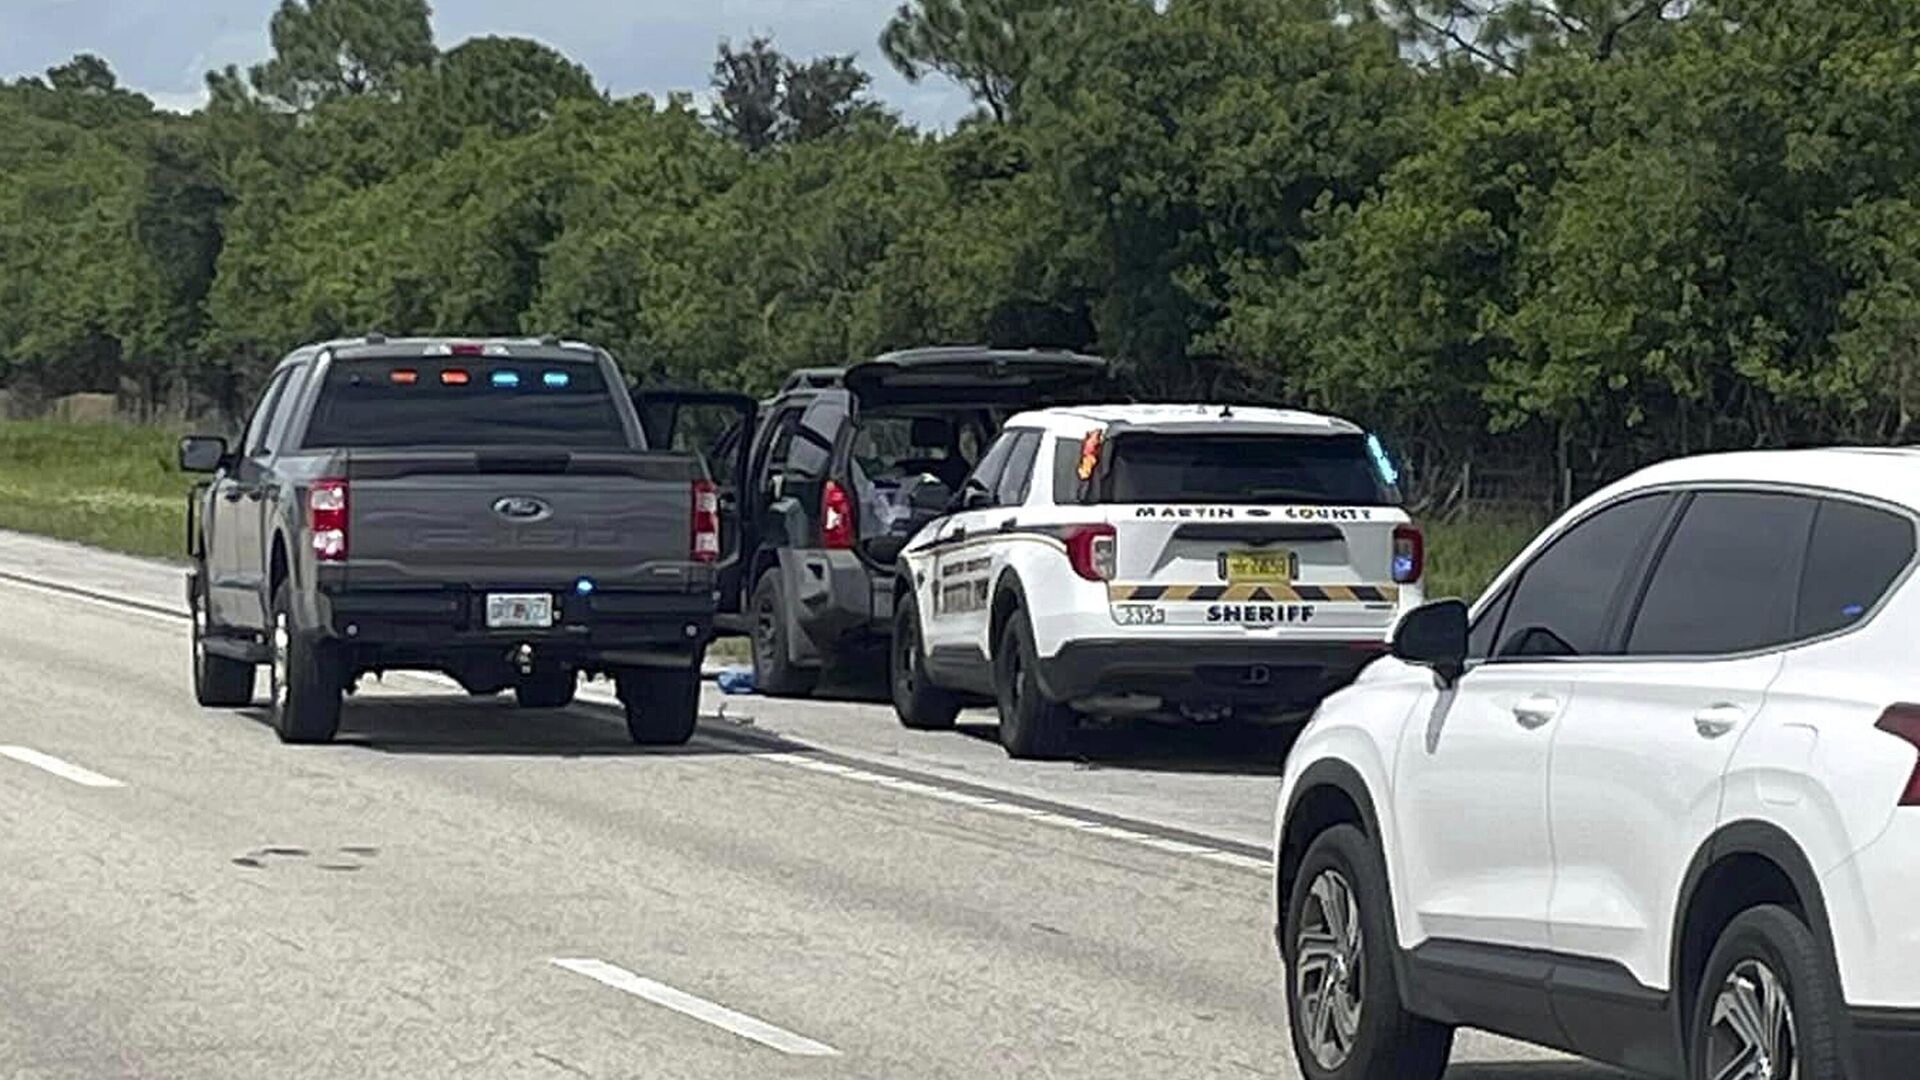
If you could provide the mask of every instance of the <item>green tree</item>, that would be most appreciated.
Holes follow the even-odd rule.
[[[774,47],[771,38],[753,37],[744,49],[736,50],[730,42],[722,41],[712,74],[713,102],[710,115],[716,127],[749,151],[757,153],[773,146],[780,138],[782,122],[782,101],[786,69],[789,61]]]
[[[395,94],[405,72],[431,63],[436,55],[427,0],[283,0],[269,24],[274,57],[250,70],[254,90],[292,112],[307,112],[320,103],[345,96]]]

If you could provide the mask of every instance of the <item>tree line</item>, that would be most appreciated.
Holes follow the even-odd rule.
[[[304,340],[363,333],[565,333],[608,345],[642,381],[767,389],[788,371],[936,341],[1068,346],[1120,358],[1137,395],[1296,402],[1346,413],[1386,433],[1429,494],[1442,495],[1468,465],[1542,467],[1596,479],[1646,458],[1713,448],[1912,440],[1920,384],[1920,4],[1875,0],[910,0],[876,33],[877,53],[909,78],[952,78],[975,98],[978,113],[949,132],[919,131],[878,102],[856,57],[790,58],[764,38],[719,45],[708,95],[614,98],[565,55],[521,38],[434,42],[425,0],[286,0],[271,21],[272,55],[250,69],[208,73],[209,104],[189,116],[160,111],[91,55],[0,87],[0,383],[22,396],[130,387],[150,402],[185,389],[231,409],[282,351]]]

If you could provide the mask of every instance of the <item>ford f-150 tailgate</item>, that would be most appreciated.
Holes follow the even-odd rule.
[[[641,451],[495,447],[479,450],[343,450],[348,528],[343,586],[354,589],[446,584],[677,591],[708,587],[710,568],[694,560],[694,500],[705,487],[699,462],[691,456]]]

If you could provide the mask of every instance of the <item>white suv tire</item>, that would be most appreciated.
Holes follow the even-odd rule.
[[[1738,1076],[1790,1076],[1797,1080],[1845,1080],[1835,1021],[1844,1009],[1829,955],[1799,916],[1778,905],[1761,905],[1735,916],[1718,938],[1700,984],[1688,1035],[1689,1076],[1698,1080],[1716,1080],[1735,1060],[1747,1060],[1751,1071],[1732,1073]]]
[[[1316,835],[1301,864],[1288,901],[1285,941],[1286,992],[1295,1057],[1306,1080],[1438,1080],[1448,1065],[1454,1029],[1404,1011],[1392,959],[1397,944],[1389,915],[1391,903],[1386,876],[1373,845],[1357,827],[1342,824]]]

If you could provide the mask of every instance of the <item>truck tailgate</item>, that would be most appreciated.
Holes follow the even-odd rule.
[[[358,450],[345,452],[350,544],[345,583],[350,587],[495,586],[570,587],[584,576],[603,588],[685,591],[707,587],[708,570],[691,559],[693,482],[704,478],[697,460],[685,455],[637,451],[568,451],[499,448],[475,451]]]

